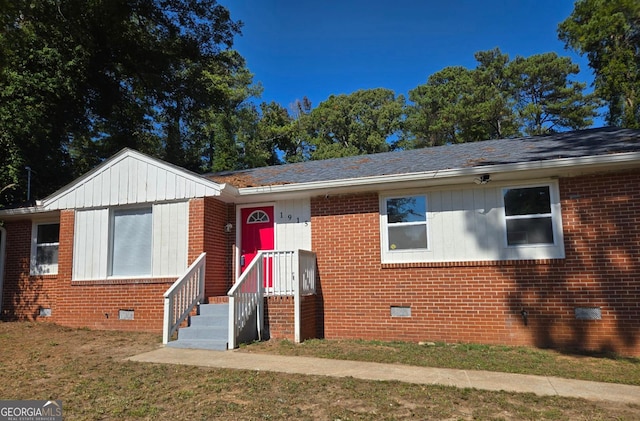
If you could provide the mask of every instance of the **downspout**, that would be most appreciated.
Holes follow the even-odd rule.
[[[4,277],[6,246],[6,229],[0,225],[0,315],[2,315],[3,297],[4,281]]]

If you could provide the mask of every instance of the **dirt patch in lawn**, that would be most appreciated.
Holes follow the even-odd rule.
[[[160,347],[160,335],[151,334],[70,329],[46,323],[0,323],[0,377],[0,399],[62,399],[65,420],[121,420],[190,419],[290,420],[450,419],[455,420],[490,419],[520,420],[525,419],[568,419],[577,420],[614,419],[631,420],[640,419],[640,406],[521,394],[386,382],[363,381],[350,378],[334,378],[239,370],[228,370],[131,362],[123,358]]]

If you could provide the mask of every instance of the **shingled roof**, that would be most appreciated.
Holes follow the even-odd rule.
[[[606,127],[601,128],[539,136],[492,140],[469,143],[455,144],[419,149],[297,163],[206,175],[206,177],[218,182],[226,182],[238,187],[251,187],[352,179],[367,177],[416,173],[452,169],[543,161],[555,159],[606,155],[627,152],[640,152],[640,130]]]

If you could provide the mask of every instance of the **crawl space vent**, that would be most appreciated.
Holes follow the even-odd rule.
[[[408,306],[392,306],[391,305],[390,310],[391,317],[404,317],[406,318],[411,317],[411,308]]]
[[[121,310],[123,309],[119,310],[119,319],[122,320],[134,320],[134,310]]]
[[[579,320],[602,320],[601,308],[597,307],[576,307],[574,310],[575,318]]]
[[[52,313],[52,312],[51,308],[40,308],[39,311],[39,316],[42,317],[51,317]]]

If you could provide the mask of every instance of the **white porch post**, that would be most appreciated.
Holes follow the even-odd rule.
[[[256,324],[258,339],[260,341],[262,341],[262,335],[264,327],[264,308],[265,296],[264,292],[265,290],[264,286],[265,280],[265,272],[264,267],[266,263],[264,259],[258,266],[258,271],[259,275],[257,281],[257,292],[258,290],[257,299],[257,326]]]
[[[301,270],[299,262],[300,256],[299,250],[295,250],[294,254],[293,265],[294,265],[293,276],[297,278],[293,280],[294,290],[294,343],[301,343],[301,297],[302,281]]]
[[[172,304],[172,296],[164,297],[164,306],[163,329],[163,344],[166,345],[169,341],[169,333],[171,329],[171,325],[172,323],[170,319],[173,313],[171,310]]]
[[[229,305],[228,336],[228,341],[227,348],[231,350],[236,348],[237,345],[236,340],[237,336],[236,331],[236,318],[237,316],[236,311],[236,307],[235,303],[236,299],[233,295],[229,295],[228,301]]]

